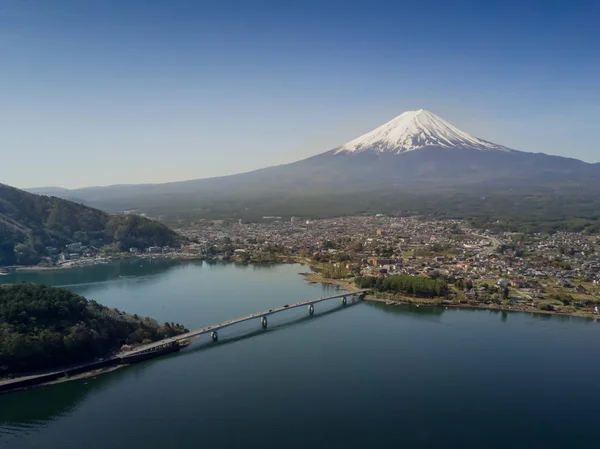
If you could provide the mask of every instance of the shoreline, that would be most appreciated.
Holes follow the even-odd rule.
[[[130,365],[128,364],[120,364],[118,365],[108,366],[89,370],[76,374],[70,376],[62,371],[60,377],[52,376],[52,378],[48,380],[43,380],[39,382],[34,379],[39,378],[43,378],[46,376],[50,376],[55,373],[40,374],[36,375],[23,376],[7,379],[0,379],[0,386],[7,385],[16,384],[14,388],[9,387],[5,389],[0,389],[0,396],[6,394],[28,389],[53,385],[74,381],[92,378],[118,370]],[[31,379],[31,383],[23,384],[19,383]]]
[[[181,255],[169,257],[163,257],[163,255],[155,255],[146,257],[138,256],[132,256],[128,257],[114,256],[109,260],[98,261],[96,262],[81,263],[70,265],[38,266],[21,266],[17,267],[12,271],[6,274],[10,274],[13,272],[39,272],[58,271],[104,265],[120,261],[139,259],[155,259],[174,260],[182,262],[195,261],[199,261],[210,260],[203,256],[196,256],[182,257]]]
[[[97,376],[105,374],[118,370],[130,365],[126,364],[121,364],[113,366],[102,368],[81,373],[76,375],[70,376],[65,376],[61,378],[51,381],[37,385],[38,386],[54,385],[67,382],[74,381],[91,378],[95,378]],[[10,390],[13,391],[19,391],[17,390]]]
[[[436,299],[409,297],[399,295],[394,297],[380,297],[371,294],[365,296],[364,301],[377,302],[392,305],[402,304],[429,307],[441,307],[461,309],[473,309],[499,311],[533,313],[548,315],[565,316],[570,316],[591,319],[600,319],[600,315],[586,311],[571,311],[557,310],[549,311],[524,305],[513,306],[500,304],[472,303],[459,303],[451,302],[442,298]],[[308,283],[319,283],[339,286],[344,288],[349,291],[353,291],[360,290],[350,280],[344,279],[339,280],[335,279],[325,278],[319,273],[300,273]]]
[[[360,290],[351,281],[345,280],[340,280],[325,278],[319,273],[298,273],[303,276],[307,282],[312,284],[319,283],[329,285],[334,285],[342,287],[349,291],[355,291]]]
[[[121,261],[129,261],[138,259],[168,260],[182,262],[180,263],[197,262],[199,261],[233,263],[247,265],[265,265],[288,264],[298,263],[304,265],[310,265],[306,260],[299,261],[295,259],[292,261],[272,260],[264,261],[252,261],[244,262],[237,260],[227,260],[196,255],[189,255],[181,254],[167,255],[156,254],[140,256],[138,255],[130,256],[111,256],[111,260],[106,260],[89,263],[81,263],[70,265],[38,266],[39,265],[29,266],[19,266],[6,273],[8,275],[14,273],[33,272],[31,273],[39,272],[60,271],[72,269],[84,268],[108,264]]]
[[[563,316],[596,320],[600,320],[600,315],[588,313],[577,314],[557,311],[549,311],[528,307],[512,308],[508,306],[496,305],[492,306],[487,304],[457,304],[449,302],[434,303],[432,302],[420,302],[418,298],[402,299],[391,299],[381,298],[371,295],[366,295],[364,301],[381,303],[392,306],[395,305],[414,305],[418,307],[435,307],[459,309],[475,309],[482,310],[537,314]]]
[[[591,312],[581,311],[576,312],[556,310],[550,311],[523,305],[513,306],[501,304],[471,303],[457,303],[448,301],[441,298],[435,299],[404,297],[395,297],[385,298],[367,294],[364,299],[365,301],[383,303],[387,305],[413,305],[427,307],[441,307],[459,309],[471,309],[512,312],[531,313],[547,315],[563,316],[600,320],[600,315]]]

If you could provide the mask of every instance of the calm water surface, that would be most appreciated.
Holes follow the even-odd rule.
[[[262,331],[258,322],[245,323],[221,332],[219,344],[210,344],[207,337],[178,354],[125,368],[104,376],[0,396],[0,448],[169,448],[173,447],[342,448],[402,447],[413,448],[600,448],[600,323],[587,320],[524,314],[385,306],[365,302],[343,308],[337,301],[317,305],[314,318],[304,310],[292,310],[269,318],[269,330]],[[134,261],[59,272],[15,274],[0,278],[0,282],[34,281],[64,286],[89,298],[129,312],[152,316],[161,321],[177,321],[193,329],[277,306],[331,293],[332,287],[308,284],[297,274],[307,269],[298,265],[240,267],[235,265],[181,264],[168,261]]]

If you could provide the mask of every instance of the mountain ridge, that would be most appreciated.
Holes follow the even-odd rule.
[[[470,135],[429,112],[418,110],[403,114],[375,129],[334,149],[294,162],[233,175],[159,184],[109,186],[72,190],[59,194],[62,198],[83,200],[89,205],[112,212],[134,209],[174,217],[236,217],[268,215],[317,215],[334,210],[344,214],[364,210],[366,204],[371,211],[381,204],[382,193],[408,198],[414,189],[434,196],[442,189],[455,189],[470,193],[474,189],[489,192],[499,189],[518,193],[548,191],[565,192],[569,195],[584,187],[591,192],[600,192],[600,163],[592,164],[573,158],[514,150]],[[318,203],[329,204],[329,209],[310,206]],[[352,197],[361,199],[361,206],[352,204]],[[382,135],[390,139],[379,145]],[[339,151],[344,147],[361,151]],[[388,205],[402,203],[398,201],[386,201]],[[336,203],[345,203],[345,207],[337,207]]]

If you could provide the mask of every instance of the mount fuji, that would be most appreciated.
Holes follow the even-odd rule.
[[[379,127],[336,148],[300,161],[235,175],[162,184],[124,185],[67,190],[29,189],[33,193],[54,195],[110,211],[121,211],[125,209],[141,209],[152,213],[218,210],[225,211],[219,216],[239,216],[241,209],[278,215],[283,208],[297,215],[310,215],[314,203],[326,204],[330,212],[351,213],[344,208],[337,210],[338,203],[361,197],[362,204],[375,207],[383,196],[393,199],[412,194],[416,191],[435,193],[456,189],[476,195],[500,190],[526,193],[534,191],[556,192],[600,191],[600,164],[591,164],[575,159],[514,150],[470,135],[435,114],[423,109],[405,112]]]
[[[444,148],[459,148],[486,151],[514,151],[502,146],[491,143],[472,136],[462,131],[440,117],[428,111],[422,109],[415,111],[408,111],[400,115],[383,125],[343,145],[336,150],[334,154],[355,153],[369,151],[377,153],[389,153],[400,154],[432,146]]]

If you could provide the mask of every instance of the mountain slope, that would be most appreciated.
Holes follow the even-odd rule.
[[[135,208],[179,217],[189,217],[194,210],[197,216],[239,216],[243,214],[270,214],[317,215],[324,209],[348,213],[363,210],[363,206],[338,208],[341,198],[360,198],[372,208],[376,208],[384,192],[398,197],[416,190],[434,195],[442,189],[477,190],[489,192],[505,189],[521,193],[545,191],[572,192],[584,186],[588,192],[600,191],[600,164],[589,164],[575,159],[517,151],[470,135],[428,111],[421,110],[404,113],[378,128],[332,150],[297,162],[224,177],[150,185],[115,186],[81,189],[60,193],[62,197],[80,199],[91,205],[110,211],[119,211]],[[311,203],[324,206],[311,209]],[[348,205],[351,201],[342,200]]]
[[[0,184],[0,265],[37,263],[43,257],[49,255],[48,247],[61,248],[65,245],[76,241],[99,247],[108,244],[116,244],[123,248],[130,246],[171,245],[179,242],[181,237],[160,223],[138,216],[111,216],[105,212],[58,198],[31,194],[12,187]]]

